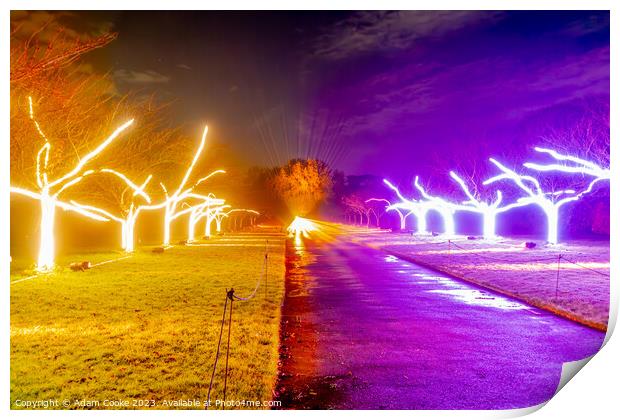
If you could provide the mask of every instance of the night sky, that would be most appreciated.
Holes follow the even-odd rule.
[[[195,132],[203,121],[209,122],[211,139],[227,144],[249,165],[276,165],[295,157],[317,157],[350,174],[370,174],[397,179],[409,179],[433,163],[431,157],[477,143],[489,144],[492,151],[536,143],[540,130],[591,101],[609,102],[609,13],[603,12],[439,12],[112,12],[83,12],[72,18],[75,25],[90,28],[104,26],[120,33],[116,41],[86,58],[99,70],[112,72],[120,92],[132,89],[156,93],[164,100],[174,100],[174,118]]]

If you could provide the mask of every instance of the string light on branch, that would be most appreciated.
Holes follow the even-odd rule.
[[[539,171],[558,171],[562,172],[589,175],[602,180],[610,180],[610,168],[603,168],[593,162],[573,156],[563,154],[551,149],[539,147],[535,147],[534,150],[538,152],[547,154],[559,161],[565,161],[574,165],[552,164],[540,164],[528,162],[524,164],[525,167]]]
[[[589,184],[585,191],[581,195],[591,192],[597,182],[610,180],[611,173],[609,168],[603,168],[593,162],[569,155],[565,155],[551,149],[536,147],[533,149],[538,152],[547,154],[559,161],[571,163],[571,165],[557,164],[542,164],[527,162],[523,165],[527,168],[542,172],[547,172],[552,171],[575,174],[588,175],[594,178]]]

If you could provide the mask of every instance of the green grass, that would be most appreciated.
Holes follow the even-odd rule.
[[[131,258],[104,265],[80,273],[61,268],[51,274],[11,284],[11,409],[16,400],[153,400],[206,399],[216,348],[226,288],[234,287],[238,295],[250,294],[262,269],[264,250],[261,246],[203,247],[174,246],[163,254],[152,254],[149,247],[138,251]],[[261,287],[252,301],[234,303],[227,400],[270,400],[277,373],[280,307],[284,291],[284,241],[271,237],[270,242],[268,287]],[[70,261],[90,260],[94,263],[121,256],[120,253],[74,255],[59,259],[59,266],[66,267]],[[222,398],[224,360],[221,356],[211,399]],[[29,274],[16,269],[25,265],[15,262],[10,280],[17,280]]]

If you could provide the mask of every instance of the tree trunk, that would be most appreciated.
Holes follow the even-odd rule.
[[[171,209],[167,206],[166,206],[164,218],[164,234],[163,245],[166,246],[170,244],[170,236],[171,214]]]
[[[37,271],[45,271],[50,270],[54,267],[55,251],[55,244],[54,231],[55,219],[56,201],[54,197],[50,196],[47,190],[41,192],[40,204],[41,208],[40,237],[39,252],[37,266]]]
[[[426,220],[427,212],[426,210],[422,210],[415,213],[414,213],[416,217],[416,233],[421,234],[427,234],[427,222]]]
[[[443,209],[439,211],[441,215],[444,223],[444,234],[450,236],[456,235],[455,234],[455,229],[454,214],[451,210]]]
[[[497,212],[491,212],[487,211],[486,213],[483,213],[483,235],[484,239],[495,239],[496,237],[495,231],[496,227],[496,222]]]
[[[195,239],[195,226],[197,221],[194,212],[190,212],[190,214],[188,224],[188,232],[187,241],[192,243]]]
[[[547,229],[548,227],[547,236],[547,242],[551,244],[558,244],[558,226],[559,222],[558,218],[559,212],[559,207],[553,205],[543,207],[547,218]]]

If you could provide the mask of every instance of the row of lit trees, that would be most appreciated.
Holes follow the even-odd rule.
[[[597,183],[610,179],[610,170],[590,161],[566,154],[547,148],[536,147],[535,151],[545,154],[553,158],[555,162],[543,164],[528,162],[522,166],[538,172],[557,172],[568,176],[577,175],[590,177],[590,181],[578,191],[574,189],[566,189],[547,191],[542,187],[538,179],[533,176],[516,172],[494,158],[488,160],[499,170],[499,174],[484,180],[481,185],[469,185],[454,171],[450,171],[450,176],[458,185],[467,199],[461,202],[429,194],[419,181],[419,177],[415,177],[414,185],[419,194],[419,199],[404,197],[400,190],[388,180],[383,181],[396,195],[399,201],[392,203],[384,199],[371,199],[366,201],[384,201],[386,210],[396,212],[399,216],[401,229],[405,227],[406,219],[412,215],[416,218],[417,234],[427,234],[426,215],[431,210],[437,211],[441,216],[445,235],[454,235],[456,229],[454,215],[456,211],[466,211],[480,214],[483,220],[482,234],[485,239],[492,239],[496,237],[496,219],[498,215],[515,208],[534,204],[543,210],[547,221],[547,243],[556,244],[558,240],[559,209],[566,204],[578,200],[592,192]],[[487,186],[504,180],[509,181],[523,194],[508,204],[504,203],[505,194],[499,189],[495,190],[493,199],[482,199],[480,194],[472,194],[472,187],[478,191],[482,186]]]
[[[205,218],[205,236],[210,237],[212,224],[216,222],[216,230],[220,232],[222,219],[229,216],[233,212],[247,212],[259,214],[253,210],[241,209],[230,209],[230,205],[225,204],[225,200],[217,197],[211,193],[205,195],[195,192],[196,187],[215,175],[225,173],[222,169],[215,170],[188,186],[188,182],[197,163],[204,150],[209,127],[205,126],[199,145],[180,183],[173,192],[169,193],[163,182],[159,182],[165,197],[158,203],[153,203],[146,189],[153,176],[149,174],[141,184],[136,183],[124,174],[116,170],[108,168],[89,169],[90,164],[113,142],[134,123],[132,119],[120,126],[93,150],[84,156],[80,157],[77,164],[63,175],[53,178],[48,173],[52,144],[35,117],[32,98],[29,98],[29,116],[44,143],[36,154],[35,178],[38,189],[34,191],[21,187],[11,185],[11,192],[29,197],[39,201],[41,216],[39,224],[40,237],[37,269],[41,271],[50,269],[54,266],[55,252],[55,216],[57,208],[75,212],[98,221],[117,221],[121,227],[122,248],[127,252],[134,252],[135,225],[141,211],[164,209],[163,226],[163,246],[170,245],[170,234],[172,222],[185,214],[189,214],[188,242],[194,241],[196,223]],[[127,210],[119,214],[114,214],[100,207],[71,200],[67,201],[62,199],[66,193],[87,178],[99,174],[110,174],[121,180],[132,194]]]

